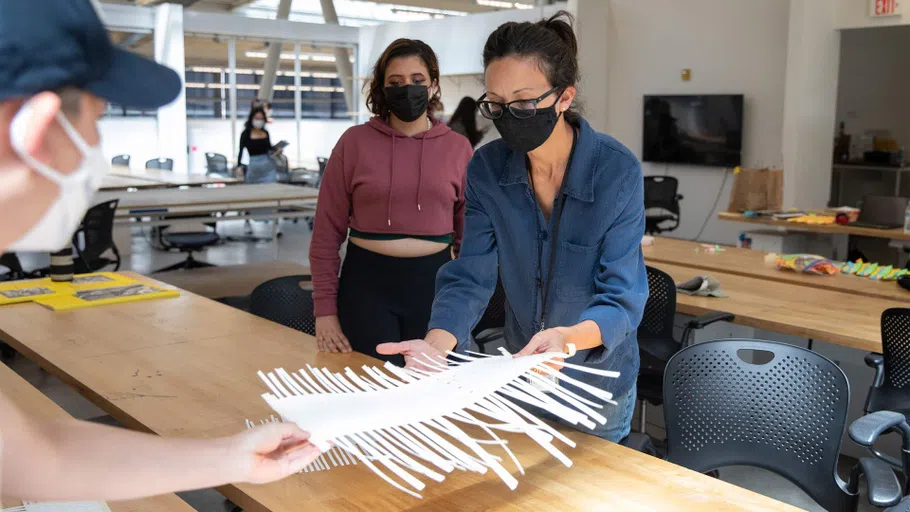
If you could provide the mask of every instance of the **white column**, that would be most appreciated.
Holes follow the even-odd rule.
[[[159,109],[157,114],[158,156],[174,159],[174,172],[185,174],[189,173],[188,162],[186,103],[184,89],[181,87],[181,92],[175,101]],[[183,6],[178,4],[163,4],[155,8],[154,55],[156,61],[177,71],[182,83],[185,77],[184,36],[183,21]]]
[[[229,38],[228,43],[229,84],[229,117],[231,125],[231,144],[232,152],[237,150],[238,146],[237,133],[237,88],[236,65],[236,46],[234,38]],[[235,166],[240,165],[240,161],[236,161]]]
[[[294,49],[295,58],[294,63],[294,104],[296,131],[296,165],[301,166],[302,155],[301,138],[301,117],[302,113],[301,98],[301,72],[300,49],[300,44],[295,42]]]
[[[836,29],[836,10],[830,0],[790,0],[789,34],[783,128],[784,207],[819,208],[826,206],[829,195],[832,171],[833,138],[835,131],[837,94],[840,52],[840,33]]]
[[[596,131],[605,132],[607,128],[607,84],[608,68],[607,61],[610,2],[606,0],[569,0],[568,9],[576,16],[576,31],[579,47],[579,65],[582,77],[579,87],[579,98],[584,106],[585,118]]]
[[[271,40],[269,46],[269,50],[264,65],[264,72],[260,88],[257,95],[258,99],[263,100],[270,101],[272,97],[277,71],[280,66],[280,57],[283,47],[281,40]],[[280,0],[276,14],[276,20],[288,20],[291,8],[291,0]]]
[[[354,107],[353,82],[353,66],[349,59],[349,51],[345,48],[336,47],[333,51],[336,61],[336,69],[344,90],[344,95],[348,111],[353,111]],[[323,16],[326,24],[331,24],[338,25],[339,21],[333,0],[320,0]]]

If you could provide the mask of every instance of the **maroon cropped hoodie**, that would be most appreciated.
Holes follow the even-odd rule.
[[[346,239],[349,227],[366,233],[438,236],[453,233],[455,254],[460,248],[464,219],[464,193],[467,165],[472,155],[472,148],[466,138],[450,130],[445,124],[432,118],[432,129],[409,138],[379,118],[373,118],[368,123],[352,127],[342,135],[331,154],[320,187],[315,224],[310,250],[310,261],[314,290],[315,316],[337,315],[337,295],[340,264],[339,248]]]

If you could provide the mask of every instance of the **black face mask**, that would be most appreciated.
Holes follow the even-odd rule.
[[[421,85],[404,85],[406,86],[386,87],[384,91],[389,110],[397,118],[404,122],[412,122],[418,119],[427,111],[429,99],[429,91],[428,87]]]
[[[517,118],[507,109],[500,118],[494,120],[494,124],[505,142],[513,151],[524,154],[528,153],[545,143],[554,130],[561,113],[556,113],[555,105],[537,109],[536,114],[530,118],[522,119]]]

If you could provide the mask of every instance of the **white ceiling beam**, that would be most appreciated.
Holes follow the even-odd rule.
[[[357,0],[360,1],[369,1],[377,3],[412,7],[433,9],[457,11],[471,13],[487,12],[497,9],[487,6],[478,5],[474,0]],[[518,0],[531,3],[535,0]]]
[[[231,14],[185,11],[184,16],[184,27],[186,32],[191,33],[253,38],[266,40],[297,41],[306,41],[335,46],[348,46],[357,44],[359,30],[355,27],[337,26],[281,20],[252,18]]]

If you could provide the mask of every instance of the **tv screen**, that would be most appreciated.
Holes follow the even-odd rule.
[[[644,97],[643,136],[643,161],[665,163],[728,167],[734,167],[741,164],[743,114],[743,95],[673,95],[665,96],[649,95]]]

